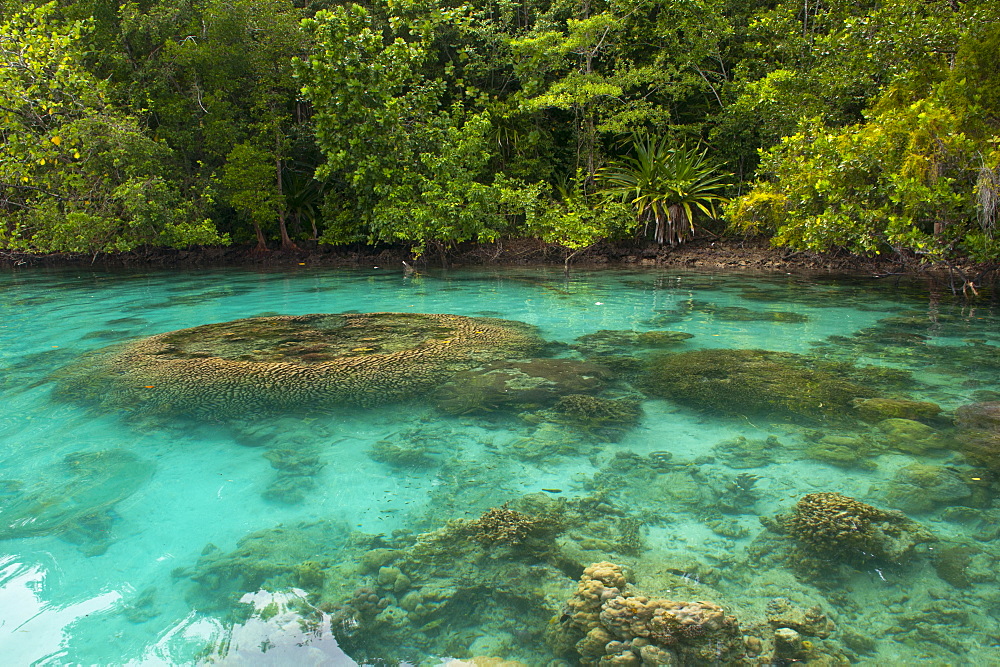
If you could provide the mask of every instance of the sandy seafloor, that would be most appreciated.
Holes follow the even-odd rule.
[[[837,627],[826,639],[833,652],[857,664],[1000,664],[1000,604],[997,484],[953,447],[915,454],[881,446],[838,466],[808,455],[808,443],[827,434],[856,435],[835,427],[757,415],[717,415],[671,400],[644,396],[640,423],[615,438],[582,433],[579,449],[531,450],[546,432],[519,413],[443,414],[428,396],[414,403],[254,420],[253,424],[134,419],[134,415],[52,400],[51,373],[110,343],[203,324],[259,315],[352,311],[442,313],[503,318],[534,324],[545,339],[570,344],[595,330],[682,331],[694,336],[670,351],[742,347],[810,354],[912,371],[911,398],[936,402],[944,411],[931,425],[947,436],[956,406],[1000,398],[1000,319],[995,311],[924,290],[870,280],[659,272],[518,270],[434,272],[409,277],[394,269],[312,270],[290,272],[90,273],[75,270],[0,275],[0,366],[5,369],[0,390],[0,662],[7,664],[346,664],[401,659],[400,648],[387,645],[415,623],[339,644],[337,624],[305,637],[280,615],[251,615],[253,596],[205,605],[196,565],[209,544],[228,554],[252,531],[313,524],[331,526],[326,545],[346,588],[377,587],[376,574],[355,563],[377,536],[418,535],[534,493],[575,500],[603,492],[613,510],[637,521],[639,546],[618,551],[608,542],[579,540],[574,555],[626,565],[639,588],[651,594],[717,602],[749,628],[765,624],[767,602],[783,596],[802,609],[818,605]],[[788,537],[768,536],[760,520],[787,511],[805,494],[834,491],[883,508],[899,507],[939,538],[903,564],[832,567],[829,579],[810,578],[767,550]],[[542,665],[556,658],[530,613],[520,621],[472,609],[463,628],[460,603],[449,608],[448,628],[425,632],[401,658],[425,663],[484,655]],[[294,503],[265,496],[277,473],[265,455],[274,442],[310,453],[320,460]],[[418,466],[395,465],[371,458],[378,442],[419,443],[426,460]],[[105,452],[115,469],[92,484],[66,468],[73,456]],[[739,474],[753,475],[753,501],[721,512],[714,506]],[[901,473],[918,462],[948,478],[935,488],[900,488]],[[878,334],[881,321],[894,317],[912,317],[907,341]],[[965,559],[961,574],[943,577],[939,550],[959,548]],[[294,587],[254,592],[258,611],[274,601],[309,593]],[[741,437],[766,455],[756,462],[723,446]],[[741,319],[726,307],[746,308],[755,313],[797,313],[801,318]],[[653,476],[630,470],[630,462],[667,458],[670,462]],[[341,650],[360,643],[365,649],[350,657]],[[558,356],[581,358],[566,346]],[[576,587],[567,573],[565,593]]]

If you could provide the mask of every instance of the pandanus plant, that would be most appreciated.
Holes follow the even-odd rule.
[[[729,201],[722,193],[729,185],[727,173],[720,171],[719,166],[706,159],[707,149],[700,150],[686,146],[670,147],[667,139],[636,135],[633,140],[631,155],[613,161],[598,171],[597,178],[604,196],[624,202],[634,207],[639,223],[655,223],[654,238],[660,244],[669,242],[672,246],[682,243],[693,235],[695,210],[700,211],[712,218],[717,218],[715,204]]]
[[[312,240],[317,240],[319,236],[317,221],[324,194],[323,185],[317,181],[309,174],[289,168],[284,170],[282,174],[282,182],[286,213],[290,213],[299,229],[303,220],[307,221],[311,224]]]

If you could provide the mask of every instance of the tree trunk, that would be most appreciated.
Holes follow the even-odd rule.
[[[299,251],[298,247],[290,237],[287,230],[284,206],[279,209],[279,227],[281,239],[281,249],[284,251]],[[282,161],[278,158],[276,162],[277,186],[279,195],[283,195],[282,184]]]
[[[269,250],[267,246],[266,239],[259,224],[255,221],[253,224],[258,243],[256,249],[255,247],[255,252],[266,252]]]
[[[687,239],[690,229],[690,224],[682,206],[674,204],[668,207],[667,212],[670,241],[670,245],[675,246],[681,244]]]

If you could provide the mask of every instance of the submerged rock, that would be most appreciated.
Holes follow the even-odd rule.
[[[921,513],[957,504],[973,495],[973,490],[964,482],[962,474],[946,467],[917,463],[902,467],[888,484],[879,484],[870,491],[875,493],[882,492],[885,503],[890,506],[906,512]]]
[[[969,588],[972,584],[968,575],[968,570],[974,556],[983,552],[979,548],[967,545],[952,545],[938,550],[933,561],[936,573],[940,578],[956,588]]]
[[[910,419],[890,418],[877,423],[878,440],[885,446],[891,449],[911,454],[925,454],[935,450],[952,448],[954,444],[942,434],[930,426]]]
[[[877,466],[872,459],[873,453],[871,443],[867,438],[860,436],[828,434],[818,434],[820,438],[811,440],[805,447],[805,455],[812,459],[844,468],[873,469]]]
[[[694,337],[693,334],[677,331],[662,331],[658,330],[642,332],[626,330],[601,330],[579,337],[572,347],[587,357],[604,357],[634,354],[646,350],[661,349],[678,345],[689,339]]]
[[[568,359],[533,359],[498,363],[459,373],[438,389],[434,397],[436,406],[444,412],[455,415],[480,414],[550,406],[564,396],[595,393],[604,387],[612,374],[607,368],[587,362]]]
[[[809,316],[800,312],[771,310],[766,311],[754,310],[740,306],[725,306],[710,302],[693,300],[681,303],[679,308],[665,312],[650,319],[646,322],[652,326],[664,326],[688,318],[694,313],[706,315],[716,320],[731,322],[764,322],[787,323],[801,323],[809,321]]]
[[[1000,473],[1000,400],[960,406],[955,413],[955,421],[958,428],[957,440],[959,441],[961,450],[974,462],[987,468],[995,473]]]
[[[962,405],[955,412],[955,420],[958,427],[966,431],[982,431],[1000,433],[1000,400]]]

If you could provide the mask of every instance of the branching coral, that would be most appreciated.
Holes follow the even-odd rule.
[[[637,425],[642,415],[642,409],[639,402],[631,399],[610,399],[578,394],[571,394],[560,399],[553,408],[557,422],[569,424],[585,431],[601,433],[614,438]]]
[[[900,562],[911,556],[916,546],[935,539],[928,531],[899,512],[882,510],[835,492],[807,494],[798,501],[791,514],[781,518],[780,523],[810,555],[838,558],[850,563],[861,564],[874,560]]]
[[[469,525],[469,529],[474,533],[471,538],[485,545],[494,545],[498,544],[515,545],[523,541],[540,526],[539,520],[517,511],[509,509],[506,505],[498,508],[491,508],[478,519]]]

